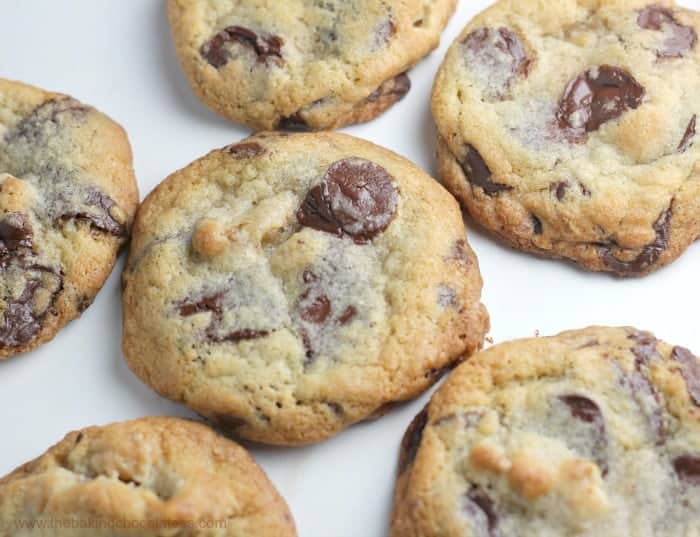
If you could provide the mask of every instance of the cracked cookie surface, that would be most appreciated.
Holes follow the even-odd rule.
[[[482,226],[517,248],[552,257],[572,259],[588,270],[608,271],[627,276],[644,275],[675,260],[700,234],[700,141],[695,139],[700,87],[700,16],[669,1],[619,0],[610,1],[566,0],[550,6],[535,0],[501,0],[471,21],[450,49],[435,82],[431,106],[439,133],[438,154],[443,181]]]
[[[590,327],[545,338],[527,339],[497,345],[476,355],[455,370],[408,429],[402,443],[391,537],[555,537],[576,535],[582,537],[676,537],[697,535],[700,515],[700,362],[689,350],[664,343],[648,333],[631,328]]]
[[[112,270],[119,248],[126,240],[138,199],[129,144],[123,129],[98,111],[67,96],[48,92],[17,82],[0,80],[0,359],[28,351],[51,339],[62,326],[82,313],[90,304]]]
[[[7,537],[20,534],[14,530],[18,523],[36,523],[30,534],[63,537],[133,535],[142,537],[172,535],[187,537],[294,537],[296,533],[293,520],[287,506],[265,474],[243,448],[199,423],[173,418],[143,418],[143,419],[74,431],[40,457],[24,465],[0,480],[0,536]],[[57,521],[71,523],[65,527],[50,526]],[[139,525],[118,531],[125,522]]]
[[[379,412],[390,403],[414,397],[435,382],[443,370],[480,348],[489,320],[480,300],[481,280],[476,259],[468,245],[459,205],[439,184],[410,162],[373,144],[338,133],[298,134],[264,133],[212,153],[169,177],[146,199],[137,216],[129,261],[124,276],[124,352],[132,370],[163,396],[185,403],[226,430],[253,440],[281,444],[302,444],[321,440]]]
[[[168,0],[168,11],[173,37],[181,64],[195,92],[204,103],[221,115],[256,129],[314,130],[329,129],[373,119],[406,95],[410,88],[409,69],[438,45],[441,32],[455,8],[456,0],[403,0],[396,2],[381,0],[290,0],[270,2],[266,0]]]

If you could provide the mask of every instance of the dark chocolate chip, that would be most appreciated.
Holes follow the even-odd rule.
[[[570,187],[570,183],[567,181],[561,181],[559,182],[550,184],[550,193],[556,196],[558,201],[563,201],[566,195],[566,194]]]
[[[243,418],[226,414],[216,414],[210,419],[213,423],[225,431],[230,432],[234,432],[240,428],[248,425],[248,421]]]
[[[111,209],[117,205],[113,199],[106,194],[95,187],[88,187],[85,192],[83,203],[87,206],[87,210],[78,209],[80,210],[70,209],[59,216],[61,220],[77,219],[86,221],[95,229],[106,232],[118,237],[125,237],[127,233],[126,224],[118,221],[111,215]],[[89,209],[95,209],[91,212]]]
[[[225,295],[225,291],[218,291],[220,292],[204,296],[195,301],[185,302],[178,303],[179,312],[181,316],[186,317],[202,313],[211,313],[210,321],[205,331],[206,338],[209,342],[216,343],[228,342],[235,343],[246,340],[253,340],[268,336],[271,332],[268,330],[246,329],[235,330],[229,333],[221,334],[221,326],[223,322],[224,309],[222,303]]]
[[[396,33],[396,29],[395,25],[390,17],[389,17],[379,25],[375,31],[374,36],[374,40],[373,47],[375,51],[386,45],[395,34]]]
[[[336,402],[326,402],[327,405],[333,412],[337,417],[342,418],[345,416],[345,411],[342,405]]]
[[[559,127],[567,139],[574,144],[585,141],[588,133],[595,131],[603,124],[619,117],[625,112],[640,107],[646,90],[624,69],[612,66],[603,65],[588,70],[569,82],[562,97],[556,114]]]
[[[26,260],[21,260],[12,267],[23,270],[26,281],[22,294],[17,298],[5,297],[5,306],[0,323],[0,347],[11,348],[21,347],[29,344],[35,338],[42,328],[45,319],[63,288],[63,277],[53,269],[39,265],[33,264],[25,265]],[[53,280],[47,307],[42,311],[36,311],[36,296],[39,290],[46,287],[45,282],[46,277]],[[8,264],[2,267],[7,270]]]
[[[683,455],[674,459],[673,463],[674,469],[679,478],[683,481],[694,486],[700,486],[700,457],[692,455]]]
[[[688,393],[695,405],[700,407],[700,365],[697,358],[687,349],[678,346],[673,349],[671,357],[681,365],[681,373],[684,379]]]
[[[593,456],[596,463],[599,467],[603,476],[606,476],[609,470],[606,451],[607,453],[608,440],[605,420],[599,406],[594,401],[587,397],[579,394],[567,394],[559,397],[559,400],[567,406],[573,417],[584,423],[589,424],[593,427],[595,436],[594,451]]]
[[[229,146],[227,150],[230,154],[237,158],[251,158],[259,156],[265,153],[267,149],[255,142],[245,142]]]
[[[278,129],[287,131],[296,132],[307,132],[311,130],[299,112],[298,112],[288,116],[281,118],[277,126]]]
[[[427,407],[414,417],[404,435],[401,443],[398,470],[401,475],[414,461],[420,446],[423,432],[427,424],[428,416]]]
[[[331,304],[330,300],[326,295],[314,292],[310,288],[301,296],[299,308],[301,318],[307,322],[317,324],[323,324],[328,318],[331,311]]]
[[[390,97],[397,101],[404,97],[411,90],[411,82],[407,72],[404,72],[391,79],[387,80],[366,98],[366,101],[372,102],[380,100],[380,99]]]
[[[543,231],[543,226],[542,222],[536,215],[532,214],[531,217],[532,222],[533,232],[536,235],[542,235]]]
[[[568,406],[573,416],[582,421],[587,423],[602,422],[603,420],[602,414],[597,404],[589,398],[581,395],[570,394],[561,396],[558,398]]]
[[[657,345],[658,341],[650,332],[636,332],[628,336],[629,339],[634,341],[635,343],[631,349],[636,359],[635,364],[637,368],[648,365],[652,361],[660,357],[657,350]]]
[[[299,224],[342,237],[347,235],[358,244],[365,244],[384,231],[390,224],[396,211],[398,203],[398,192],[392,178],[384,168],[372,162],[358,158],[348,158],[334,163],[328,168],[321,183],[310,190],[296,214]]]
[[[351,305],[345,309],[337,319],[337,323],[342,326],[349,324],[356,317],[358,312],[355,306]]]
[[[697,34],[694,28],[681,24],[674,16],[672,10],[658,5],[650,5],[642,10],[639,14],[637,21],[639,26],[644,29],[659,31],[664,31],[668,36],[664,42],[662,49],[657,50],[657,56],[662,59],[669,58],[679,58],[684,56],[695,47],[697,40]]]
[[[472,485],[471,489],[466,493],[463,499],[463,509],[470,521],[474,530],[475,537],[495,537],[499,536],[498,525],[499,518],[496,512],[495,505],[490,496],[480,486]]]
[[[473,61],[477,62],[484,67],[491,70],[506,70],[508,75],[503,81],[504,85],[501,92],[508,88],[517,76],[527,77],[531,62],[518,35],[508,28],[502,27],[498,29],[490,28],[480,28],[470,33],[462,42],[473,57]]]
[[[488,166],[474,146],[467,144],[465,148],[466,154],[459,162],[464,172],[468,182],[472,185],[480,188],[489,196],[494,196],[504,191],[510,191],[514,187],[492,181],[492,173]]]
[[[15,212],[5,215],[0,221],[0,256],[9,252],[15,252],[21,248],[29,249],[33,249],[33,230],[31,225],[27,219],[20,213]]]
[[[663,401],[658,391],[648,378],[648,367],[652,362],[661,358],[656,348],[658,342],[654,336],[647,332],[639,332],[629,336],[635,343],[631,350],[635,357],[635,369],[630,373],[623,373],[623,382],[631,392],[642,413],[647,416],[650,426],[656,437],[658,445],[662,445],[666,440],[668,429],[662,406]],[[650,406],[649,401],[655,402]]]
[[[601,249],[601,258],[607,267],[620,274],[638,274],[644,272],[656,262],[668,246],[670,238],[672,211],[672,207],[668,208],[658,218],[653,227],[656,234],[656,239],[650,244],[643,248],[637,257],[629,261],[621,261],[614,255],[611,248],[607,246]]]
[[[230,42],[236,42],[253,50],[257,57],[257,62],[268,64],[271,60],[279,65],[283,63],[281,50],[284,42],[280,36],[265,34],[258,34],[246,28],[238,26],[230,26],[218,33],[202,46],[200,50],[201,54],[209,64],[218,69],[227,64],[231,56],[224,46]]]
[[[87,106],[70,97],[62,97],[47,101],[36,108],[12,129],[5,133],[5,140],[9,143],[17,143],[21,140],[31,143],[38,143],[44,140],[46,133],[46,126],[52,124],[58,126],[70,118],[78,121],[83,120],[90,110]]]
[[[181,315],[186,317],[205,312],[212,312],[216,316],[220,316],[222,313],[221,299],[223,298],[224,292],[222,291],[211,295],[205,296],[194,302],[186,302],[181,304],[179,308],[180,314]]]
[[[683,137],[678,147],[678,152],[682,153],[688,150],[693,145],[696,132],[696,123],[697,115],[693,115],[687,127]]]
[[[257,339],[268,336],[270,332],[267,330],[261,330],[244,329],[240,330],[237,330],[219,338],[220,341],[238,342],[246,340],[252,340]]]

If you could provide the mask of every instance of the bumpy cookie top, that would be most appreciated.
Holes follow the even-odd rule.
[[[138,535],[144,537],[166,535],[252,537],[292,537],[296,535],[292,518],[286,505],[266,476],[244,449],[201,424],[173,418],[146,418],[133,421],[75,431],[40,457],[22,466],[0,481],[0,537],[16,535],[15,524],[42,521],[47,524],[67,521],[74,526],[51,530],[51,536],[89,536]],[[122,523],[139,524],[130,529],[115,533]]]
[[[183,402],[241,435],[265,442],[296,444],[320,440],[380,410],[386,403],[414,396],[434,382],[442,369],[479,347],[489,322],[480,300],[481,282],[477,262],[466,242],[463,222],[456,202],[443,188],[410,162],[372,144],[345,135],[326,133],[309,135],[262,134],[213,153],[166,179],[144,202],[137,219],[125,280],[124,350],[131,369],[162,394]]]
[[[31,349],[52,337],[61,326],[87,308],[111,271],[118,248],[125,240],[138,200],[138,195],[132,168],[130,147],[122,128],[95,110],[65,95],[49,93],[23,84],[0,80],[0,359]]]
[[[380,0],[224,0],[169,0],[169,16],[180,60],[196,91],[207,104],[223,115],[260,129],[284,128],[297,129],[303,128],[324,129],[372,118],[409,91],[410,84],[404,72],[438,44],[440,34],[455,6],[455,0],[403,0],[399,2]]]
[[[566,535],[619,537],[677,537],[695,535],[700,524],[700,362],[688,350],[658,341],[651,334],[628,328],[588,328],[551,337],[518,341],[498,345],[480,353],[455,370],[407,432],[402,447],[393,536],[558,537]]]
[[[698,44],[699,15],[665,0],[652,5],[646,0],[566,0],[546,5],[534,0],[503,0],[471,21],[451,49],[434,85],[433,108],[443,145],[460,167],[461,183],[452,186],[480,222],[524,248],[577,259],[588,268],[640,275],[677,257],[700,234],[698,211],[700,143],[696,141],[697,116],[700,112],[700,48]]]

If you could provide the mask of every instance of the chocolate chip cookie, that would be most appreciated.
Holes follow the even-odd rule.
[[[331,133],[293,134],[266,133],[216,151],[169,177],[146,199],[137,216],[129,261],[124,276],[124,352],[130,368],[161,395],[184,403],[223,428],[245,438],[268,443],[292,445],[320,441],[361,420],[382,412],[390,403],[416,396],[435,382],[443,371],[480,347],[489,319],[480,301],[482,283],[476,259],[468,245],[459,205],[439,184],[410,162],[373,144],[349,136]]]
[[[286,505],[264,473],[243,448],[201,424],[174,418],[147,418],[72,432],[43,455],[0,480],[0,536],[31,535],[49,535],[57,537],[136,535],[144,537],[169,535],[239,537],[294,537],[296,533],[293,520]]]
[[[112,270],[118,250],[125,241],[139,199],[132,166],[131,149],[123,129],[98,111],[67,96],[48,92],[17,82],[0,79],[0,360],[30,350],[51,339],[62,326],[82,313],[90,304]]]
[[[348,124],[367,121],[379,115],[406,95],[411,86],[407,71],[438,45],[440,34],[454,10],[457,0],[403,0],[399,3],[379,0],[229,0],[214,2],[201,0],[168,0],[168,11],[174,40],[182,66],[197,96],[218,114],[257,129],[314,130],[335,128]]]
[[[478,222],[516,248],[552,257],[572,259],[588,270],[609,271],[625,276],[644,275],[675,260],[700,234],[700,144],[695,133],[700,110],[700,48],[698,44],[699,14],[666,1],[624,0],[599,1],[567,0],[546,5],[534,0],[502,0],[470,22],[451,48],[435,82],[432,106],[439,133],[439,159],[442,179]]]
[[[391,537],[435,536],[502,537],[559,537],[564,536],[597,537],[675,537],[695,535],[700,525],[700,362],[689,350],[664,343],[648,333],[629,328],[596,327],[562,333],[554,337],[523,340],[497,345],[475,356],[454,371],[426,407],[412,422],[402,442]]]

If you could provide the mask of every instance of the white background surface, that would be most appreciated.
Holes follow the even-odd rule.
[[[179,68],[170,39],[163,0],[0,0],[0,75],[69,94],[104,111],[126,128],[133,146],[136,170],[142,197],[167,175],[211,150],[243,138],[248,131],[217,117],[196,100]],[[149,415],[190,415],[186,409],[159,398],[131,374],[123,362],[120,348],[121,314],[119,277],[124,257],[91,308],[38,351],[0,363],[0,476],[41,453],[71,429]],[[698,324],[700,245],[693,246],[679,261],[648,278],[624,281],[607,275],[583,273],[570,263],[545,260],[515,252],[495,242],[470,223],[470,240],[479,258],[485,281],[484,299],[492,318],[492,336],[496,342],[596,324],[627,325],[653,330],[660,338],[700,351],[700,328]],[[426,395],[375,422],[356,426],[319,446],[292,449],[250,448],[290,504],[301,537],[381,537],[387,532],[398,445],[404,429],[425,402]],[[434,130],[429,112],[429,94],[434,74],[449,44],[473,15],[491,2],[463,0],[443,37],[442,46],[411,72],[413,87],[407,98],[376,121],[343,130],[393,149],[436,175]],[[700,0],[687,0],[681,3],[700,10]]]

